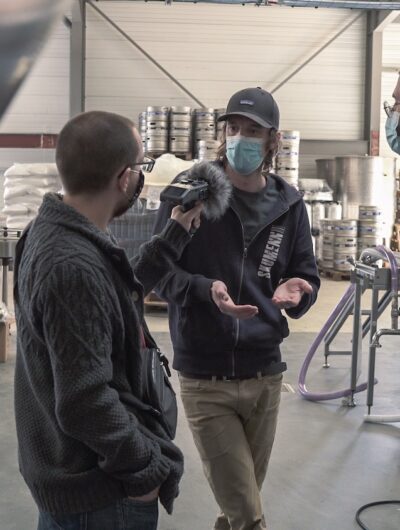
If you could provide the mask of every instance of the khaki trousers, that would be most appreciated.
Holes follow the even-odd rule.
[[[282,383],[282,374],[251,379],[226,381],[195,379],[187,378],[180,374],[181,395],[186,415],[194,440],[202,461],[204,471],[222,513],[217,519],[213,530],[266,530],[260,495],[260,491],[265,477],[275,435]]]

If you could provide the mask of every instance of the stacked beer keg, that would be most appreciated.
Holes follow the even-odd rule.
[[[216,139],[220,142],[222,138],[222,134],[224,127],[225,122],[221,121],[222,122],[218,122],[219,118],[226,113],[226,109],[225,108],[215,109],[216,130]]]
[[[350,258],[355,261],[357,257],[357,246],[358,224],[357,219],[343,219],[334,221],[333,220],[334,230],[334,235],[333,248],[334,252],[333,257],[333,269],[337,271],[346,272],[351,270],[352,266],[348,259]]]
[[[146,110],[146,144],[145,146],[146,152],[157,155],[168,151],[169,112],[169,107],[165,106],[148,106]]]
[[[202,109],[194,109],[194,156],[199,159],[199,150],[200,146],[198,142],[203,141],[207,142],[211,141],[215,141],[216,128],[215,117],[215,113],[213,108],[206,108]],[[204,146],[207,144],[202,144],[203,153],[204,151]]]
[[[139,133],[141,137],[143,145],[144,150],[146,150],[146,146],[147,126],[147,122],[146,111],[139,113]]]
[[[382,230],[383,226],[383,212],[379,207],[375,206],[359,205],[359,215],[358,238],[358,253],[367,248],[375,247],[383,242]]]
[[[278,152],[275,161],[276,170],[277,174],[284,178],[290,184],[298,188],[299,157],[300,134],[299,131],[290,130],[285,130],[280,132],[280,143]]]
[[[219,140],[213,140],[199,140],[197,143],[197,157],[199,160],[212,161],[217,159],[217,151],[220,144]]]
[[[186,154],[191,152],[192,117],[191,108],[184,106],[172,106],[170,112],[170,127],[169,132],[170,148],[170,152],[176,154]]]
[[[321,235],[319,239],[322,240],[322,248],[320,249],[320,253],[317,253],[317,258],[319,258],[321,265],[324,269],[333,269],[334,263],[334,244],[335,230],[334,221],[329,219],[323,219],[320,221],[321,229]]]

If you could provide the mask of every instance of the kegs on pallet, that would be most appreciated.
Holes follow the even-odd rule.
[[[198,143],[198,160],[216,160],[218,155],[217,156],[217,151],[220,144],[219,140],[199,140]]]
[[[195,109],[194,114],[194,122],[195,156],[199,157],[198,156],[199,141],[204,140],[215,140],[216,136],[215,113],[213,108],[206,108],[204,109]]]
[[[191,150],[192,122],[192,115],[190,107],[182,106],[172,106],[170,112],[170,127],[169,132],[170,148],[170,152],[176,154],[188,154]]]
[[[357,257],[357,246],[358,224],[357,219],[344,219],[334,221],[334,258],[333,269],[339,271],[349,271],[352,269],[352,265],[349,259],[354,262]]]
[[[359,225],[358,234],[359,232],[359,237],[372,236],[380,236],[382,232],[382,226],[374,221],[368,220],[360,220]]]
[[[358,238],[358,257],[364,249],[369,248],[373,248],[379,245],[382,245],[383,241],[383,237],[380,235],[369,235],[365,236],[362,236]]]
[[[321,265],[324,269],[333,269],[334,249],[334,221],[327,219],[321,219],[320,223],[321,231],[320,240],[322,237],[321,254],[317,257]]]
[[[382,222],[383,220],[383,214],[382,210],[378,207],[377,206],[359,205],[359,220],[362,221],[373,221],[378,224]]]
[[[334,262],[333,269],[339,271],[348,271],[352,269],[352,264],[348,260],[350,259],[355,260],[357,256],[357,237],[351,236],[347,236],[339,235],[335,234],[334,241]]]
[[[139,133],[141,137],[143,145],[143,148],[146,149],[146,142],[147,122],[147,115],[146,111],[139,113]]]
[[[275,159],[276,173],[281,176],[290,184],[298,188],[299,151],[300,141],[300,135],[299,131],[291,131],[287,130],[285,131],[280,131],[280,145]]]
[[[291,185],[297,188],[298,186],[298,169],[296,169],[278,168],[276,165],[276,173],[283,178]]]
[[[159,154],[168,151],[168,141],[169,119],[169,107],[163,106],[148,106],[146,110],[146,151],[149,153]]]
[[[346,236],[357,237],[358,233],[358,219],[343,219],[334,221],[334,231],[335,235],[340,236]]]
[[[324,268],[329,269],[333,269],[334,249],[334,233],[328,233],[326,234],[322,234],[322,258],[321,263]]]
[[[358,247],[358,251],[359,255],[365,248],[372,248],[383,243],[383,236],[384,222],[382,210],[378,206],[359,205]]]

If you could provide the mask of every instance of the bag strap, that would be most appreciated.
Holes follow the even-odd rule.
[[[144,350],[148,348],[153,350],[155,351],[162,366],[163,366],[168,377],[171,377],[171,371],[169,367],[169,361],[167,357],[162,353],[161,352],[154,341],[154,340],[151,336],[151,338],[154,344],[148,347],[146,340],[146,337],[144,331],[143,326],[140,326],[139,330],[140,336],[140,340],[141,348]]]
[[[146,342],[146,341],[142,325],[139,326],[140,340],[140,344],[142,349],[145,349],[147,347]]]

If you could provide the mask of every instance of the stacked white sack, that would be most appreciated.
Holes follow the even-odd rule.
[[[41,204],[44,194],[50,192],[57,192],[61,190],[61,185],[57,169],[55,164],[44,163],[24,164],[16,163],[5,171],[4,192],[4,204],[3,213],[6,217],[7,227],[23,229],[36,215]]]

